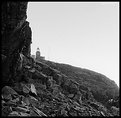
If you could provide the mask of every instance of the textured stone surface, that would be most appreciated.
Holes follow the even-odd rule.
[[[12,80],[15,80],[16,70],[17,72],[17,67],[19,66],[20,60],[20,52],[24,54],[25,55],[30,55],[30,51],[31,37],[31,29],[29,26],[29,22],[26,21],[27,15],[26,17],[27,2],[2,2],[2,13],[1,17],[2,21],[1,21],[2,26],[1,30],[2,36],[2,55],[4,55],[4,61],[2,61],[2,65],[3,73],[2,71],[3,78],[4,79],[2,79],[4,83],[12,83]]]
[[[13,94],[14,95],[18,95],[18,94],[15,90],[8,86],[6,86],[2,88],[2,93],[3,99],[12,99]]]

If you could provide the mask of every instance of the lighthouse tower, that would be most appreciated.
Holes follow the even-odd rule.
[[[41,49],[37,48],[36,55],[36,59],[40,59],[41,53],[40,55],[40,50]]]
[[[36,55],[36,60],[40,61],[45,60],[45,57],[41,56],[40,50],[41,49],[37,48]]]

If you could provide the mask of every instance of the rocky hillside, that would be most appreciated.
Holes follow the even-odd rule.
[[[28,21],[26,21],[27,15],[26,17],[27,2],[2,2],[2,13],[1,17],[2,21],[2,27],[1,31],[2,37],[2,49],[1,53],[2,63],[2,92],[1,96],[2,100],[1,99],[2,109],[2,116],[46,116],[44,117],[53,116],[51,117],[58,116],[119,116],[119,102],[118,91],[117,87],[114,82],[102,75],[88,70],[70,66],[70,65],[61,64],[48,61],[37,61],[30,57],[31,34],[31,29]],[[105,100],[103,104],[103,99]]]
[[[64,64],[55,63],[50,61],[46,61],[44,62],[53,68],[56,69],[60,71],[67,76],[72,80],[74,80],[80,84],[81,85],[86,87],[90,89],[94,96],[96,100],[100,101],[100,102],[104,103],[108,100],[112,98],[118,97],[119,95],[119,89],[115,82],[111,80],[105,76],[99,73],[86,69],[84,69],[76,67],[70,65]]]

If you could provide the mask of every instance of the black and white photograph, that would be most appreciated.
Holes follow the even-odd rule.
[[[1,60],[2,71],[1,98],[1,116],[4,117],[20,116],[31,117],[35,116],[40,117],[94,117],[109,117],[120,116],[120,107],[119,103],[120,97],[119,92],[120,88],[119,69],[119,22],[119,1],[89,1],[50,1],[12,1],[3,1],[1,4]]]

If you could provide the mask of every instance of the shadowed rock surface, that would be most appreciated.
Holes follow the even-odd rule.
[[[2,61],[2,92],[1,96],[2,98],[1,102],[2,106],[2,116],[43,116],[47,117],[49,116],[53,117],[58,116],[119,116],[119,89],[115,83],[105,76],[101,74],[85,69],[74,67],[70,65],[55,63],[47,60],[41,61],[37,61],[30,57],[30,49],[32,33],[28,21],[26,21],[27,16],[26,13],[27,6],[27,2],[2,2],[2,13],[1,17],[2,21],[2,27],[1,31],[2,37],[2,49],[1,53]]]
[[[29,56],[30,54],[31,35],[31,29],[29,26],[29,22],[26,21],[27,16],[26,13],[27,6],[27,2],[2,2],[2,10],[1,21],[2,27],[1,31],[2,37],[2,66],[3,72],[2,70],[3,77],[3,81],[5,84],[9,82],[7,81],[13,81],[17,78],[14,77],[17,75],[17,69],[20,63],[20,55],[21,53],[26,56]]]

